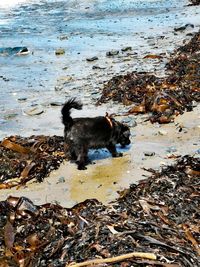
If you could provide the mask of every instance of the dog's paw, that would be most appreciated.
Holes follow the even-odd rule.
[[[87,164],[93,164],[93,160],[92,162],[91,160],[87,158],[85,161],[87,166]]]
[[[86,170],[88,168],[84,165],[78,165],[78,170]]]

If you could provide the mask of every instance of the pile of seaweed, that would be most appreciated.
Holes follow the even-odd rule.
[[[58,169],[60,165],[66,157],[64,150],[64,138],[59,136],[47,136],[41,135],[39,136],[23,137],[17,136],[13,136],[5,138],[0,144],[0,189],[9,188],[16,186],[25,185],[29,181],[33,179],[40,182],[53,170]]]
[[[199,67],[200,63],[200,31],[193,36],[189,43],[181,47],[175,51],[166,67],[168,73],[167,77],[163,78],[158,77],[149,73],[133,72],[123,75],[116,76],[106,83],[103,88],[102,95],[97,104],[99,104],[111,100],[121,102],[125,105],[132,105],[128,113],[129,114],[145,113],[150,112],[151,114],[149,119],[151,122],[168,123],[174,120],[175,116],[182,114],[185,110],[190,112],[193,108],[193,102],[200,102],[200,78],[199,80],[200,71]],[[154,55],[148,55],[144,58],[160,59],[160,56]]]
[[[0,266],[40,267],[89,266],[118,266],[122,267],[135,266],[194,267],[200,266],[200,186],[199,182],[200,174],[200,159],[192,156],[185,156],[178,160],[174,165],[165,167],[159,171],[148,170],[152,172],[151,178],[142,181],[137,185],[133,185],[128,189],[121,192],[118,200],[106,206],[94,199],[83,202],[69,209],[53,204],[46,204],[39,206],[34,205],[30,200],[24,197],[18,198],[10,196],[6,201],[0,202]]]

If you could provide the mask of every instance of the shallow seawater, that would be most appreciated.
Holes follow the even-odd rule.
[[[0,29],[1,37],[0,48],[26,46],[30,52],[27,56],[14,55],[0,56],[0,64],[1,68],[0,81],[0,138],[10,134],[19,134],[42,133],[47,132],[55,134],[63,128],[60,122],[60,107],[53,107],[49,104],[53,101],[64,102],[66,98],[77,96],[86,104],[90,104],[94,115],[98,113],[94,105],[99,96],[104,82],[117,74],[135,70],[142,71],[160,70],[166,62],[146,62],[142,59],[145,54],[152,53],[164,53],[167,57],[182,41],[183,35],[175,36],[173,30],[175,26],[193,22],[195,27],[189,31],[195,31],[197,24],[198,9],[184,7],[185,1],[180,4],[177,0],[165,1],[50,1],[38,1],[24,1],[17,5],[0,6]],[[121,52],[117,58],[106,58],[106,52],[115,49],[120,51],[127,46],[132,47],[132,55],[128,56]],[[44,111],[40,116],[26,116],[26,110],[36,106]],[[55,51],[60,48],[65,49],[65,55],[55,56]],[[97,62],[87,62],[86,58],[98,56]],[[94,64],[102,68],[99,69],[93,68]],[[50,126],[46,132],[46,124]],[[105,108],[110,109],[110,105]]]
[[[82,100],[84,107],[82,111],[73,111],[71,116],[94,116],[115,113],[120,113],[128,108],[111,102],[98,107],[94,105],[100,96],[103,83],[115,75],[122,74],[132,71],[148,71],[160,76],[164,75],[164,67],[171,53],[185,41],[191,38],[190,34],[198,30],[200,18],[200,7],[186,7],[187,1],[167,0],[160,1],[152,0],[147,1],[91,0],[79,1],[75,0],[61,1],[50,0],[14,1],[0,3],[0,68],[0,140],[5,137],[14,134],[29,136],[33,134],[58,135],[63,135],[63,126],[61,122],[60,105],[70,97],[76,97]],[[170,133],[165,136],[158,136],[159,126],[146,124],[139,118],[132,117],[133,120],[137,120],[138,126],[131,129],[132,135],[132,145],[124,153],[122,158],[112,159],[107,151],[90,151],[90,157],[96,164],[89,165],[87,170],[82,172],[77,171],[75,164],[67,162],[40,184],[30,184],[24,188],[2,191],[1,200],[10,194],[31,197],[37,204],[56,201],[66,206],[70,206],[87,198],[97,198],[106,203],[118,196],[116,192],[149,175],[142,168],[159,167],[165,159],[167,148],[174,145],[181,154],[195,152],[198,141],[198,114],[195,112],[194,120],[196,124],[188,126],[188,133],[183,137],[178,135],[175,126],[161,126]],[[25,55],[1,54],[1,48],[28,47],[29,53]],[[144,56],[150,54],[162,54],[163,60],[145,60]],[[189,27],[183,32],[174,33],[174,28],[190,23],[195,27]],[[117,49],[120,53],[114,57],[107,57],[106,52]],[[36,108],[40,114],[31,116],[27,115],[31,108]],[[144,157],[144,151],[156,152],[154,157]],[[59,48],[64,49],[64,54],[57,56],[55,52]],[[131,47],[131,51],[125,52],[121,51],[127,47]],[[86,60],[92,57],[99,58],[91,62]],[[193,141],[189,141],[192,133]],[[189,119],[187,114],[184,118]]]

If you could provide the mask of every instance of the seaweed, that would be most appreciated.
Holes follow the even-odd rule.
[[[166,65],[166,69],[167,77],[161,78],[149,73],[132,72],[124,75],[115,76],[104,85],[101,96],[97,103],[98,105],[111,100],[123,103],[125,105],[132,105],[128,112],[123,114],[124,115],[146,113],[150,113],[149,119],[152,123],[156,122],[163,123],[168,123],[173,121],[177,115],[182,114],[186,111],[190,111],[193,110],[193,105],[194,101],[199,102],[200,100],[200,71],[199,67],[200,61],[200,34],[198,31],[188,43],[175,51]],[[152,54],[148,57],[154,58]]]
[[[16,186],[25,185],[29,180],[35,179],[39,182],[42,182],[45,177],[49,175],[52,170],[58,169],[63,160],[67,158],[66,154],[64,150],[64,138],[59,136],[45,136],[41,135],[39,136],[24,137],[16,136],[11,136],[4,139],[0,144],[0,189],[9,188]]]
[[[30,199],[23,197],[18,198],[10,196],[7,200],[0,202],[0,220],[1,224],[0,237],[0,260],[1,266],[57,266],[61,267],[68,266],[151,266],[163,266],[173,267],[184,266],[199,267],[200,257],[200,234],[199,221],[200,193],[199,189],[200,167],[200,159],[192,156],[184,156],[171,166],[166,166],[159,171],[149,170],[152,174],[148,179],[140,181],[138,185],[132,184],[129,189],[119,192],[119,198],[106,206],[94,199],[87,200],[69,209],[55,204],[35,205]]]

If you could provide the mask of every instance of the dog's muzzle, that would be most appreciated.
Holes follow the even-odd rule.
[[[129,139],[125,140],[124,140],[120,142],[121,147],[123,148],[127,146],[131,143]]]

